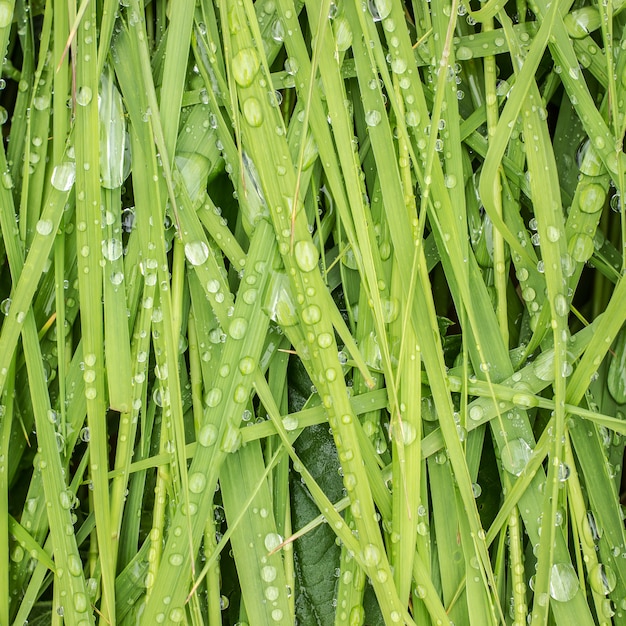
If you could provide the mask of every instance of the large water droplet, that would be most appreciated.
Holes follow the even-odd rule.
[[[533,370],[535,374],[539,379],[548,382],[555,380],[554,351],[547,351],[538,356],[533,363]]]
[[[566,297],[562,294],[557,294],[554,299],[554,309],[557,315],[561,316],[565,316],[569,311],[569,306]]]
[[[582,211],[588,213],[595,213],[603,208],[606,198],[606,193],[603,187],[596,183],[588,183],[581,191],[579,197],[579,206]]]
[[[390,0],[369,0],[368,6],[374,20],[375,21],[380,21],[388,17],[390,13],[392,8],[392,4]]]
[[[365,113],[365,120],[367,125],[371,127],[375,127],[381,122],[382,116],[378,110],[373,109],[369,110]]]
[[[193,493],[198,494],[205,490],[206,484],[206,475],[200,472],[196,472],[189,476],[189,490]]]
[[[501,458],[504,468],[513,475],[518,476],[522,473],[525,468],[532,453],[530,445],[523,438],[519,438],[508,442],[502,450]]]
[[[306,325],[313,325],[319,322],[321,318],[321,310],[319,306],[315,305],[310,305],[303,309],[302,314],[302,319]]]
[[[47,220],[39,219],[36,225],[37,234],[38,233],[43,236],[47,236],[52,232],[53,228],[53,223],[51,220]]]
[[[566,602],[572,600],[575,596],[579,589],[579,581],[573,566],[569,563],[556,563],[552,566],[550,578],[550,596],[555,600],[561,602]]]
[[[373,544],[367,544],[363,549],[362,554],[362,558],[365,566],[370,567],[374,567],[379,564],[381,558],[381,554],[379,548]]]
[[[616,585],[616,575],[610,566],[598,563],[591,570],[589,574],[589,580],[590,584],[595,591],[600,594],[607,595],[613,591]]]
[[[12,22],[13,14],[12,4],[3,0],[0,4],[0,28],[5,28],[9,26]]]
[[[210,390],[206,395],[205,400],[207,406],[213,408],[219,405],[221,401],[222,397],[222,389],[215,387]]]
[[[75,592],[73,596],[73,602],[75,610],[79,613],[82,613],[86,611],[88,607],[88,600],[86,594],[79,592]]]
[[[54,167],[51,178],[51,183],[54,188],[60,191],[69,191],[73,185],[75,180],[75,164],[72,162],[64,162]]]
[[[234,57],[232,63],[232,70],[235,81],[242,87],[247,87],[251,85],[259,69],[259,61],[256,51],[252,48],[242,48]]]
[[[295,259],[298,266],[303,272],[309,272],[313,270],[317,267],[319,256],[318,248],[310,241],[304,240],[296,242],[294,249]]]
[[[260,104],[257,98],[253,97],[248,97],[243,104],[243,113],[246,120],[252,127],[260,127],[263,121],[263,112]]]
[[[414,442],[417,437],[417,431],[414,425],[406,421],[402,421],[402,437],[404,445],[407,446]]]
[[[271,566],[264,566],[261,570],[261,578],[266,582],[270,583],[275,580],[277,575],[277,571],[275,567]]]
[[[268,552],[271,552],[277,548],[283,541],[282,537],[279,534],[271,532],[273,533],[269,533],[265,536],[264,543],[265,547]]]
[[[216,426],[212,424],[207,424],[201,428],[198,434],[198,443],[205,447],[209,447],[215,444],[218,436],[218,430]]]
[[[333,33],[334,33],[337,50],[341,52],[348,50],[352,43],[353,35],[348,21],[345,16],[342,15],[335,20],[333,24]]]
[[[76,94],[76,103],[81,106],[86,106],[91,102],[92,98],[92,91],[90,87],[86,86],[81,86],[78,90]]]
[[[71,554],[68,557],[67,565],[68,563],[68,571],[74,576],[80,576],[83,570],[81,561],[79,557],[75,554]]]
[[[107,240],[102,241],[101,245],[102,253],[104,258],[110,261],[114,261],[118,259],[122,256],[123,250],[123,246],[122,241],[115,238],[112,238]]]
[[[220,446],[221,450],[227,453],[234,453],[240,448],[242,440],[240,429],[229,422],[226,426]]]
[[[251,374],[254,370],[255,366],[255,360],[250,357],[243,357],[239,363],[239,370],[243,375],[247,375]]]
[[[208,259],[209,253],[209,249],[205,242],[201,241],[197,241],[186,243],[184,247],[186,257],[190,264],[197,266],[202,265]]]
[[[247,320],[241,317],[237,317],[232,320],[229,327],[228,332],[230,336],[234,339],[238,340],[242,339],[245,335],[247,330],[248,324]]]

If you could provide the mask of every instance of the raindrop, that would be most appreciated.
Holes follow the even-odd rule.
[[[271,26],[271,34],[272,38],[276,43],[280,43],[284,41],[285,31],[284,26],[281,20],[277,19]]]
[[[101,246],[103,257],[109,261],[114,261],[118,259],[122,256],[123,250],[123,245],[121,241],[115,238],[110,239],[102,241]]]
[[[367,544],[363,549],[362,553],[362,557],[365,567],[374,567],[379,564],[381,559],[381,555],[380,551],[378,547],[372,544]]]
[[[91,102],[92,98],[92,91],[90,87],[86,86],[81,86],[78,90],[76,94],[76,101],[78,105],[82,106],[86,106]]]
[[[64,162],[54,167],[51,178],[51,183],[54,188],[60,191],[69,191],[73,186],[75,179],[75,164],[72,162]]]
[[[248,97],[243,104],[243,113],[246,120],[251,127],[260,127],[263,121],[263,112],[260,104],[257,98],[253,97]]]
[[[504,468],[513,475],[519,476],[524,470],[532,453],[532,449],[524,439],[520,438],[508,442],[502,450],[501,458]]]
[[[234,339],[238,340],[244,337],[247,330],[248,323],[246,319],[241,317],[237,317],[232,320],[229,327],[228,331],[230,336]]]
[[[6,1],[2,1],[0,4],[0,28],[5,28],[11,25],[13,14],[12,4]]]
[[[383,20],[388,17],[392,9],[392,4],[390,0],[369,0],[368,6],[371,14],[375,22]]]
[[[367,125],[371,127],[375,127],[380,123],[382,118],[381,113],[377,110],[373,109],[369,110],[365,113],[365,120]]]
[[[52,232],[53,228],[53,223],[51,220],[47,220],[39,219],[36,225],[36,229],[39,234],[43,236],[47,236]]]
[[[550,578],[550,596],[555,600],[561,602],[566,602],[572,600],[575,596],[579,589],[579,583],[576,572],[570,563],[556,563],[552,566]]]
[[[256,51],[252,48],[243,48],[235,55],[232,61],[232,70],[235,81],[242,87],[247,87],[251,85],[259,69],[259,61]]]
[[[205,447],[209,447],[215,444],[218,436],[218,431],[217,427],[212,424],[207,424],[201,428],[198,434],[198,443]]]
[[[586,213],[595,213],[603,208],[606,198],[606,193],[603,187],[596,183],[587,183],[581,191],[579,195],[579,204],[580,210]]]
[[[200,472],[196,472],[189,476],[189,490],[193,493],[198,494],[205,490],[206,484],[206,475]]]
[[[321,317],[321,311],[318,305],[310,305],[303,309],[302,314],[302,319],[306,325],[311,325],[315,324],[320,321]]]
[[[209,249],[205,242],[201,241],[192,242],[186,243],[184,247],[186,257],[190,264],[197,266],[202,265],[208,259],[209,253]]]
[[[264,543],[265,547],[268,552],[272,552],[274,550],[282,543],[283,539],[279,534],[275,533],[269,533],[265,536]]]
[[[318,266],[319,252],[315,245],[309,240],[297,241],[294,248],[295,259],[298,266],[303,272],[309,272],[314,270]]]
[[[223,452],[230,453],[234,453],[240,448],[242,441],[242,436],[239,428],[229,422],[226,426],[220,446],[220,448]]]

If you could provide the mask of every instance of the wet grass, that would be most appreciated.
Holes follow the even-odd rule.
[[[4,137],[0,154],[0,572],[0,624],[332,624],[581,625],[626,623],[626,540],[620,500],[626,405],[626,223],[623,215],[626,48],[624,2],[488,2],[372,0],[364,3],[276,0],[80,3],[0,0],[0,48],[5,59],[0,100]]]

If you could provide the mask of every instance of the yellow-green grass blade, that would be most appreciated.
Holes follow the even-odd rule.
[[[104,358],[103,347],[102,269],[101,264],[102,219],[100,214],[99,141],[91,134],[99,127],[98,108],[99,77],[97,71],[96,7],[92,3],[85,11],[77,39],[75,135],[76,175],[76,222],[78,257],[78,272],[83,350],[85,365],[85,391],[90,438],[90,473],[94,491],[94,509],[101,563],[103,600],[101,610],[106,619],[114,622],[115,601],[114,594],[115,556],[111,549],[110,538],[108,464]]]
[[[274,550],[283,540],[277,532],[276,521],[272,512],[273,504],[268,482],[264,481],[255,498],[247,507],[244,515],[231,537],[231,543],[238,570],[246,610],[258,624],[290,623],[293,619],[288,603],[286,579],[281,553]],[[265,467],[260,444],[256,442],[242,448],[236,453],[227,457],[220,474],[220,484],[227,519],[237,516],[242,505],[242,496],[250,492],[258,476],[262,474]],[[254,537],[262,541],[254,541],[254,547],[250,550],[250,542]]]

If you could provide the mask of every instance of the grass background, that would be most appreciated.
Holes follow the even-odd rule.
[[[626,402],[626,225],[623,212],[626,63],[623,1],[518,2],[266,0],[80,2],[0,0],[1,96],[0,241],[0,624],[368,624],[626,624],[626,542],[620,501]]]

